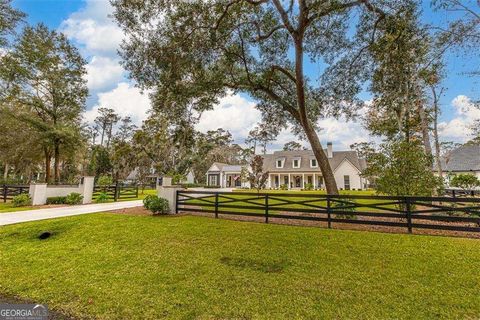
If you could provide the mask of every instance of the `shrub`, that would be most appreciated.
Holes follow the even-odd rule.
[[[19,194],[21,195],[14,196],[12,200],[12,203],[14,207],[17,207],[28,206],[32,204],[32,200],[29,195],[30,194]]]
[[[101,194],[100,192],[96,198],[95,197],[95,202],[98,203],[103,203],[108,202],[109,198],[108,194],[105,192],[101,192]]]
[[[170,210],[168,200],[159,197],[155,195],[149,195],[143,200],[144,206],[145,208],[149,210],[154,214],[166,214],[170,213]]]
[[[83,196],[81,194],[73,192],[68,195],[65,200],[65,203],[71,205],[76,205],[81,204],[83,200]]]
[[[469,190],[480,186],[480,180],[475,176],[471,174],[459,174],[453,176],[450,181],[451,186],[460,188],[464,190]]]
[[[304,190],[306,191],[310,191],[313,190],[313,184],[309,183],[305,184]]]
[[[98,186],[108,186],[113,184],[113,180],[111,176],[103,175],[98,178],[97,183]]]
[[[333,212],[334,213],[336,212],[334,211],[339,211],[346,212],[341,214],[336,214],[335,217],[341,219],[356,219],[357,216],[353,213],[357,210],[353,207],[352,206],[356,203],[352,200],[350,200],[351,203],[336,202],[332,204]],[[348,214],[348,212],[350,212],[353,214]]]
[[[288,188],[287,184],[281,184],[280,186],[280,190],[288,190]]]
[[[56,197],[48,197],[46,201],[46,204],[65,204],[66,202],[66,196],[58,196]]]

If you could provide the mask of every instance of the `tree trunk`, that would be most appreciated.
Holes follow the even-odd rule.
[[[433,109],[434,113],[433,126],[433,133],[435,149],[435,159],[437,170],[438,173],[440,177],[443,177],[443,171],[442,169],[440,153],[441,153],[438,132],[438,99],[435,87],[431,87],[433,98]]]
[[[328,194],[337,195],[339,194],[334,175],[326,155],[323,149],[317,134],[306,113],[305,89],[303,67],[303,27],[302,25],[301,30],[295,38],[295,71],[297,99],[299,114],[299,119],[302,126],[309,141],[322,173],[325,183],[326,189]],[[301,24],[303,25],[304,21]]]
[[[334,175],[329,162],[327,156],[324,151],[317,134],[309,122],[306,127],[304,127],[305,132],[310,143],[316,159],[322,173],[326,188],[328,194],[338,195],[339,194]]]
[[[425,152],[426,155],[433,159],[433,155],[431,145],[429,134],[429,131],[428,120],[426,116],[425,111],[422,104],[420,102],[419,105],[418,110],[421,122],[422,139],[423,141]]]
[[[45,148],[44,147],[45,161],[45,182],[48,183],[50,182],[51,170],[51,156],[49,151]]]
[[[102,124],[102,129],[101,140],[101,144],[99,145],[103,146],[104,141],[105,129],[105,124]]]
[[[8,162],[6,162],[4,168],[4,173],[3,177],[5,181],[7,180],[8,176],[9,166]]]
[[[55,143],[54,152],[54,162],[55,160],[54,167],[54,173],[55,181],[57,184],[60,180],[60,147],[58,143]]]

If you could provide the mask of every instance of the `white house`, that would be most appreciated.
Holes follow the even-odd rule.
[[[476,144],[470,143],[461,146],[453,150],[447,155],[442,158],[441,161],[442,170],[446,173],[445,177],[448,181],[450,175],[463,174],[471,174],[475,176],[480,179],[480,144]],[[433,167],[436,173],[436,166]]]
[[[317,189],[325,188],[324,180],[316,159],[312,150],[300,150],[296,151],[277,151],[272,154],[263,155],[264,161],[264,172],[269,172],[269,177],[266,188],[277,189],[283,187],[290,189],[303,189],[308,184]],[[367,188],[367,180],[361,176],[362,171],[366,168],[366,163],[365,159],[361,159],[355,151],[333,151],[333,147],[332,143],[328,143],[325,151],[333,171],[338,188],[347,190],[354,189],[363,189]],[[239,187],[241,166],[235,166],[219,163],[214,163],[207,173],[207,182],[209,186],[232,187]]]

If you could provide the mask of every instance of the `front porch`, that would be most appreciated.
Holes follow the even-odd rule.
[[[267,183],[267,187],[273,189],[304,189],[309,186],[314,189],[320,189],[324,188],[323,176],[321,174],[313,173],[270,173],[269,178]]]

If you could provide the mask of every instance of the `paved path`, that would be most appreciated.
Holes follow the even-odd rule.
[[[72,206],[56,208],[49,208],[33,210],[5,213],[0,213],[0,226],[5,225],[31,221],[41,220],[62,217],[78,215],[99,212],[135,207],[142,206],[143,204],[142,200],[137,200],[133,201],[124,201],[111,203],[97,204],[92,204]]]

